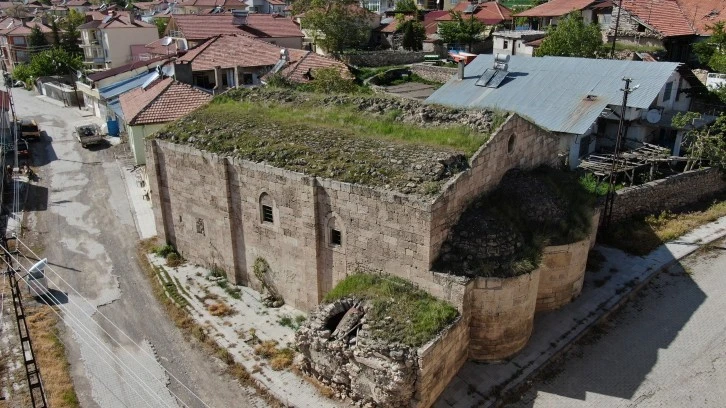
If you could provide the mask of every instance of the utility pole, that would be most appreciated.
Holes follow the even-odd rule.
[[[613,37],[613,41],[612,45],[610,59],[614,59],[615,54],[615,50],[618,33],[619,27],[620,18],[622,11],[622,0],[620,0],[618,4],[618,14],[616,20],[615,31]]]
[[[22,296],[19,285],[17,275],[18,271],[13,266],[13,260],[7,244],[9,240],[3,236],[2,245],[5,251],[5,260],[7,267],[5,274],[7,274],[10,282],[13,305],[17,324],[24,364],[32,406],[34,408],[46,408],[48,407],[45,393],[41,378],[40,371],[36,361],[22,300]],[[18,253],[16,249],[13,253]]]
[[[630,88],[632,78],[622,78],[625,83],[625,87],[620,90],[623,91],[623,98],[622,102],[618,128],[610,173],[608,179],[608,189],[605,201],[601,224],[602,230],[606,230],[609,226],[612,215],[612,211],[615,197],[615,187],[617,179],[616,174],[618,163],[620,159],[620,150],[624,136],[625,122],[625,117],[627,106],[628,95],[638,87]]]

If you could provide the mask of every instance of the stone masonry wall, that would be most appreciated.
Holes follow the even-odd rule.
[[[227,271],[234,271],[234,254],[230,246],[232,229],[229,218],[228,197],[224,159],[212,154],[201,155],[197,150],[190,147],[176,145],[160,147],[153,141],[147,144],[148,172],[150,185],[157,232],[162,241],[173,243],[182,256],[195,262],[209,266],[217,266]]]
[[[363,51],[355,53],[341,55],[341,60],[349,65],[371,67],[411,64],[424,61],[424,55],[432,54],[432,52],[422,51],[395,51],[390,50],[386,51]]]
[[[416,407],[431,407],[436,400],[466,361],[468,356],[469,336],[469,330],[468,319],[461,318],[444,331],[435,339],[418,349],[418,377],[416,383],[415,399],[417,399]]]
[[[515,168],[525,170],[544,165],[557,166],[559,154],[565,149],[561,144],[561,139],[514,114],[494,133],[490,140],[476,152],[471,161],[471,168],[459,174],[447,182],[441,195],[437,197],[432,207],[431,222],[430,254],[429,259],[433,260],[437,258],[441,247],[448,235],[450,229],[454,226],[465,209],[475,198],[497,186],[506,172]]]
[[[632,217],[658,213],[665,210],[671,210],[682,208],[708,198],[726,189],[726,181],[720,171],[714,168],[709,168],[686,172],[648,183],[622,189],[617,192],[613,206],[612,221],[619,221]]]
[[[443,83],[446,83],[452,76],[457,75],[457,68],[453,68],[429,65],[425,64],[413,64],[410,68],[412,73],[414,73],[423,78],[427,80]]]
[[[475,278],[472,284],[468,286],[470,293],[470,332],[469,358],[481,361],[499,360],[510,356],[523,348],[526,344],[532,332],[535,309],[540,276],[540,270],[538,269],[530,273],[510,278]]]
[[[387,190],[377,189],[325,179],[317,179],[317,214],[319,234],[326,239],[319,240],[320,252],[319,266],[321,283],[321,294],[325,293],[346,276],[358,269],[367,270],[380,270],[411,280],[411,276],[427,275],[429,262],[428,239],[429,211],[427,203],[417,200],[413,197]],[[335,227],[342,232],[342,246],[332,246],[328,236],[331,220],[335,223]]]

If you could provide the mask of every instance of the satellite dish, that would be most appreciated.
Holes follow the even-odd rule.
[[[160,41],[161,45],[164,46],[169,46],[173,40],[171,37],[165,36]]]
[[[658,123],[661,119],[662,115],[659,109],[650,109],[646,114],[646,119],[648,123],[654,124]]]
[[[43,275],[43,270],[44,268],[47,264],[47,258],[44,258],[32,266],[28,271],[28,273],[37,278],[38,277],[42,277]]]

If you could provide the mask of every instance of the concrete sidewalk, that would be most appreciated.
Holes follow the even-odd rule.
[[[436,403],[436,408],[453,407],[468,408],[474,406],[486,407],[495,406],[499,400],[509,392],[515,390],[552,359],[560,354],[598,322],[626,302],[631,294],[639,289],[659,272],[689,255],[704,245],[726,236],[726,216],[716,221],[698,228],[676,240],[662,245],[646,256],[642,257],[630,255],[614,248],[597,245],[594,249],[606,258],[599,270],[587,272],[582,293],[574,302],[556,311],[536,314],[534,328],[530,341],[522,351],[507,361],[500,364],[467,362],[452,381]]]

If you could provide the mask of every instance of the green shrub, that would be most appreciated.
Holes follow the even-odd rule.
[[[448,303],[438,299],[414,286],[412,283],[401,278],[387,275],[358,273],[349,276],[341,282],[326,295],[325,300],[329,302],[349,296],[371,300],[373,306],[368,321],[373,322],[372,333],[380,338],[392,341],[398,341],[413,347],[418,347],[435,337],[438,333],[454,321],[458,315],[458,310]]]
[[[169,254],[173,253],[177,253],[174,247],[170,245],[165,245],[153,248],[153,253],[161,257],[166,258]]]
[[[170,253],[166,256],[166,265],[170,267],[175,267],[179,266],[183,263],[183,259],[178,253],[174,252]]]

